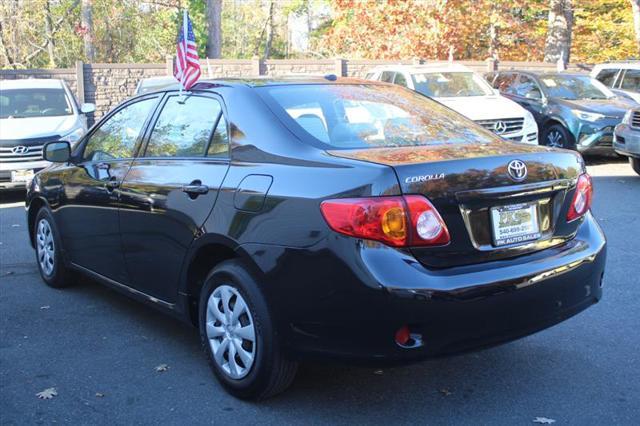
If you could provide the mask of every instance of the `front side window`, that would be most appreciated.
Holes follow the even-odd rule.
[[[453,97],[484,96],[491,95],[492,91],[490,85],[481,77],[472,72],[434,72],[430,73],[415,74],[412,76],[416,91],[430,97]]]
[[[73,114],[72,104],[64,89],[59,88],[57,89],[11,89],[3,90],[0,94],[0,118],[17,118],[40,117],[64,116]]]
[[[148,157],[204,157],[215,126],[222,111],[220,103],[215,99],[199,96],[170,96],[166,102],[153,128],[145,154]]]
[[[531,78],[525,75],[521,75],[518,83],[514,87],[514,94],[523,97],[539,99],[543,96],[536,82]]]
[[[603,69],[597,74],[596,79],[608,87],[613,87],[617,77],[618,73],[618,69]]]
[[[640,92],[640,70],[629,69],[625,72],[620,89],[625,90],[636,92]]]
[[[293,132],[310,141],[327,145],[331,149],[413,146],[433,144],[453,144],[487,142],[494,140],[492,134],[475,126],[469,120],[438,103],[414,92],[395,86],[386,86],[371,84],[349,85],[300,85],[267,86],[256,89],[272,109]]]
[[[513,93],[513,86],[515,85],[517,74],[513,73],[504,73],[498,75],[493,83],[493,87],[497,89],[501,92],[509,93]]]
[[[553,97],[570,100],[589,99],[607,99],[613,97],[613,93],[597,80],[588,76],[572,75],[554,74],[552,75],[545,75],[540,78],[541,83],[546,89],[550,97]]]
[[[110,117],[90,136],[84,150],[84,160],[89,161],[101,161],[124,158],[129,158],[133,157],[135,147],[141,131],[148,116],[156,102],[156,98],[142,100],[126,106]]]

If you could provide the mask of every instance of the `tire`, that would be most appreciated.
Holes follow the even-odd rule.
[[[72,272],[65,264],[60,236],[50,211],[45,206],[37,212],[34,228],[34,233],[36,260],[40,274],[44,282],[49,286],[55,288],[63,288],[72,284]]]
[[[202,346],[211,367],[218,380],[229,393],[241,399],[260,400],[277,394],[287,389],[294,380],[297,370],[297,362],[286,359],[283,355],[274,321],[264,297],[256,281],[241,262],[237,260],[230,260],[221,263],[210,272],[205,281],[199,299],[199,327]],[[217,362],[214,353],[214,347],[218,355]]]
[[[633,170],[639,175],[640,175],[640,158],[629,157],[629,162]]]
[[[550,147],[570,149],[574,149],[573,138],[564,126],[560,124],[553,124],[543,130],[541,140],[542,144]]]

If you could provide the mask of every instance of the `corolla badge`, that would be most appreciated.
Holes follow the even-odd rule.
[[[11,149],[13,154],[21,155],[26,154],[29,150],[30,149],[26,146],[16,146]]]
[[[513,160],[507,165],[507,170],[510,177],[515,181],[522,181],[526,179],[528,172],[526,164],[520,160]]]
[[[496,121],[494,125],[494,132],[497,134],[502,134],[506,132],[507,128],[507,126],[505,122],[503,121]]]
[[[405,178],[405,183],[409,184],[410,183],[416,183],[425,182],[433,180],[444,179],[445,175],[444,173],[435,173],[437,174],[420,175],[416,176],[412,176]]]

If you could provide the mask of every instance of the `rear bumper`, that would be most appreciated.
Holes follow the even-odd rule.
[[[342,248],[332,273],[328,269],[328,252],[324,251],[324,260],[317,263],[322,269],[313,269],[307,259],[299,259],[304,265],[291,266],[306,276],[297,277],[302,292],[288,284],[287,293],[277,293],[274,300],[283,332],[283,342],[298,357],[328,357],[377,363],[413,361],[428,357],[457,353],[489,346],[519,338],[563,321],[599,301],[606,256],[605,237],[594,219],[588,214],[574,239],[564,245],[509,260],[437,270],[426,269],[409,254],[374,243],[355,242],[351,255]],[[402,348],[394,341],[395,331],[407,324],[413,333],[421,336],[422,344],[412,348]],[[344,261],[352,265],[347,275]],[[348,244],[341,236],[335,240]],[[279,259],[293,258],[285,255]],[[280,286],[273,283],[274,290]]]
[[[640,158],[640,129],[631,127],[625,124],[619,124],[615,129],[615,135],[613,145],[615,151],[620,154],[630,157]]]

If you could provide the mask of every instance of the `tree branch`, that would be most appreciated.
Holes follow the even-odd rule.
[[[79,4],[80,0],[74,0],[74,1],[61,17],[53,24],[51,33],[51,37],[55,36],[55,35],[60,29],[62,24],[67,17]],[[24,63],[30,63],[31,60],[41,52],[45,50],[49,43],[49,39],[46,39],[41,45],[37,45],[35,51],[26,56]]]

